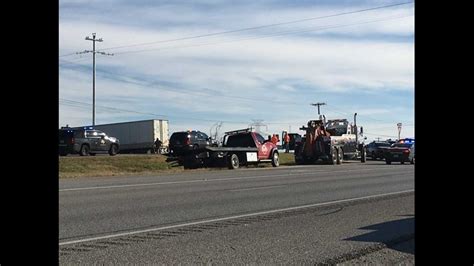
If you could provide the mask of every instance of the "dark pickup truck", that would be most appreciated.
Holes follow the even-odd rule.
[[[223,144],[221,147],[206,146],[203,148],[193,150],[179,158],[182,162],[185,168],[196,168],[200,166],[217,166],[226,165],[230,169],[238,169],[241,165],[256,164],[263,162],[269,162],[275,167],[279,166],[279,155],[277,146],[270,141],[264,139],[258,132],[253,132],[249,129],[243,129],[225,133]]]

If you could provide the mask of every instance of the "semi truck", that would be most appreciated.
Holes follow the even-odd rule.
[[[162,142],[159,153],[166,154],[169,142],[169,127],[168,120],[150,119],[152,120],[131,121],[125,122],[96,125],[95,124],[94,129],[100,130],[119,139],[120,141],[120,153],[154,153],[155,151],[154,143],[157,138]]]

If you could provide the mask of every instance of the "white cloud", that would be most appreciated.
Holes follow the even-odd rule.
[[[296,129],[314,117],[314,109],[307,104],[323,92],[338,93],[343,97],[345,92],[368,91],[414,91],[414,48],[409,36],[413,35],[413,17],[336,29],[306,35],[287,35],[276,38],[265,38],[234,42],[237,38],[252,38],[259,35],[249,32],[147,46],[106,51],[119,52],[124,50],[175,47],[202,44],[196,47],[166,49],[152,52],[123,54],[111,57],[97,56],[97,100],[104,105],[160,114],[164,110],[169,115],[199,117],[215,120],[249,120],[261,116],[268,122],[281,122],[285,124],[269,124],[269,130],[278,131],[291,125],[292,129]],[[129,44],[166,40],[221,31],[329,14],[358,9],[364,7],[301,7],[286,9],[273,6],[262,10],[262,3],[215,8],[212,12],[178,4],[169,4],[165,6],[124,6],[119,4],[105,7],[115,11],[105,14],[86,9],[88,1],[62,1],[62,4],[85,4],[80,10],[62,10],[60,18],[60,55],[92,48],[91,42],[83,39],[94,32],[105,41],[97,44],[98,49]],[[91,73],[60,68],[60,97],[85,102],[91,102]],[[375,16],[354,15],[341,20],[342,17],[281,27],[275,31],[345,23],[409,13],[405,10],[397,11],[382,10]],[[60,121],[75,121],[69,123],[83,123],[90,120],[90,110],[67,106],[63,104],[60,108]],[[103,112],[99,118],[106,122],[123,121],[140,116],[140,114]],[[204,121],[188,122],[176,118],[170,124],[172,129],[187,129],[186,124],[196,127],[213,123]],[[383,110],[369,107],[368,112],[380,116],[388,115]],[[409,37],[403,41],[387,40],[385,36]],[[287,101],[305,106],[276,104],[271,102]],[[223,97],[227,95],[255,99],[256,101]],[[244,124],[226,124],[226,131]],[[271,34],[270,28],[256,32],[263,34]],[[90,67],[90,59],[77,62]],[[73,62],[78,56],[60,57]],[[405,109],[400,113],[407,114],[413,113],[412,109]],[[215,42],[229,42],[210,45],[201,45]],[[112,74],[102,74],[101,69]],[[140,119],[152,118],[147,116]]]

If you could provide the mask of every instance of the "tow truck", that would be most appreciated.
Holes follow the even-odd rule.
[[[357,112],[354,115],[354,123],[352,126],[347,119],[335,119],[326,121],[325,116],[320,116],[320,119],[308,121],[307,126],[299,129],[306,131],[306,135],[302,138],[301,142],[296,143],[294,156],[296,164],[310,164],[319,161],[330,164],[340,164],[345,160],[354,159],[362,162],[366,162],[366,153],[364,147],[364,141],[367,137],[363,137],[363,128],[358,129],[356,122]]]
[[[222,146],[218,147],[208,146],[198,149],[190,151],[182,156],[180,159],[183,163],[184,168],[188,169],[193,168],[197,168],[201,166],[219,166],[226,165],[230,169],[237,169],[242,165],[257,164],[263,162],[270,162],[274,168],[279,166],[279,155],[277,145],[264,138],[258,133],[253,131],[249,128],[226,132],[225,133]]]

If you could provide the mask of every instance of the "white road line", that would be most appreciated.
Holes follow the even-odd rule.
[[[270,186],[258,187],[248,188],[238,189],[228,190],[231,191],[235,191],[233,192],[240,191],[245,191],[252,190],[265,189],[269,188],[284,187],[288,185],[276,185],[274,186]]]
[[[176,184],[181,184],[203,182],[226,181],[238,180],[253,179],[271,177],[279,177],[296,176],[311,175],[315,173],[325,172],[332,173],[343,173],[360,171],[375,170],[380,170],[380,168],[373,168],[369,169],[364,169],[342,170],[337,170],[333,171],[321,170],[313,171],[305,173],[291,173],[276,175],[266,175],[243,177],[217,178],[213,179],[203,179],[197,180],[177,181],[161,182],[149,183],[131,184],[123,185],[102,186],[90,187],[85,187],[73,188],[59,189],[59,192],[73,191],[90,190],[101,189],[124,188],[130,187],[151,186],[165,185]]]
[[[311,204],[273,210],[253,213],[241,215],[232,216],[221,218],[205,220],[200,221],[169,226],[160,227],[142,230],[133,231],[122,233],[108,235],[97,237],[88,238],[64,242],[60,242],[59,246],[67,245],[98,240],[107,239],[118,237],[138,234],[150,232],[177,228],[189,226],[222,221],[241,218],[268,214],[299,209],[328,205],[352,201],[359,200],[368,199],[386,196],[406,193],[410,192],[414,192],[414,189],[401,191],[368,196],[346,199],[332,201],[321,203]]]

